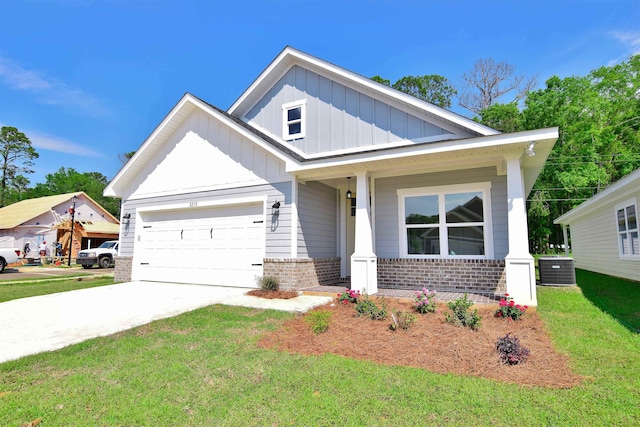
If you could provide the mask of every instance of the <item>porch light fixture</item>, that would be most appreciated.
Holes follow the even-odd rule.
[[[127,213],[123,215],[123,218],[126,219],[130,219],[131,215],[130,213]]]
[[[524,153],[531,157],[535,156],[536,154],[534,150],[535,144],[535,142],[531,142],[527,149],[523,152],[526,152]]]
[[[351,199],[352,197],[352,193],[350,189],[350,183],[351,177],[348,177],[348,191],[346,193],[346,197],[347,199]]]
[[[272,205],[272,216],[278,216],[279,214],[280,203],[281,202],[277,201]]]

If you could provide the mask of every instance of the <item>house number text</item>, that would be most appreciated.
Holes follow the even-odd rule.
[[[189,205],[189,207],[197,207],[198,203],[196,202],[190,202]]]

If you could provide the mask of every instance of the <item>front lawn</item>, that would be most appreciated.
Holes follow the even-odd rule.
[[[34,280],[28,281],[24,280],[19,282],[6,283],[0,282],[0,303],[16,299],[49,294],[87,288],[109,285],[114,283],[113,277],[101,277],[97,278],[89,277],[79,277],[63,280]]]
[[[465,425],[492,426],[530,425],[640,425],[640,337],[586,299],[579,288],[557,288],[539,287],[539,311],[559,352],[569,354],[573,371],[586,378],[579,386],[565,389],[520,386],[495,380],[429,372],[421,369],[382,365],[328,354],[311,357],[258,348],[256,343],[263,332],[280,327],[292,314],[216,305],[50,353],[32,356],[0,365],[0,425],[18,426],[38,420],[50,426],[87,425],[185,426],[190,425],[241,426],[364,426]],[[506,378],[518,365],[503,368]],[[638,307],[640,293],[630,296]]]

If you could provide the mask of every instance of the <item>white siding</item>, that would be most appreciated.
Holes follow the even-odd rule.
[[[246,115],[246,120],[278,138],[282,138],[282,125],[283,121],[282,104],[306,99],[306,128],[305,137],[291,142],[295,147],[308,154],[312,154],[388,143],[408,139],[448,134],[448,131],[364,94],[355,91],[341,84],[295,65],[273,87]]]
[[[497,176],[495,168],[480,168],[447,172],[413,175],[375,179],[375,208],[376,252],[377,256],[385,258],[399,258],[399,237],[398,200],[397,189],[402,189],[449,185],[482,182],[491,182],[491,200],[494,255],[495,259],[504,259],[508,251],[506,176]]]
[[[615,206],[634,196],[640,201],[640,188],[632,194],[625,194],[603,200],[587,214],[573,220],[570,225],[571,244],[575,267],[604,274],[640,281],[640,259],[621,259],[619,255],[617,225],[615,217]]]

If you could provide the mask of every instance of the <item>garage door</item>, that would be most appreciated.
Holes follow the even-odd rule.
[[[132,277],[137,280],[249,287],[257,287],[255,278],[262,275],[262,264],[264,256],[265,232],[263,205],[259,203],[217,207],[141,213],[142,227],[136,230],[137,236],[135,246]]]

